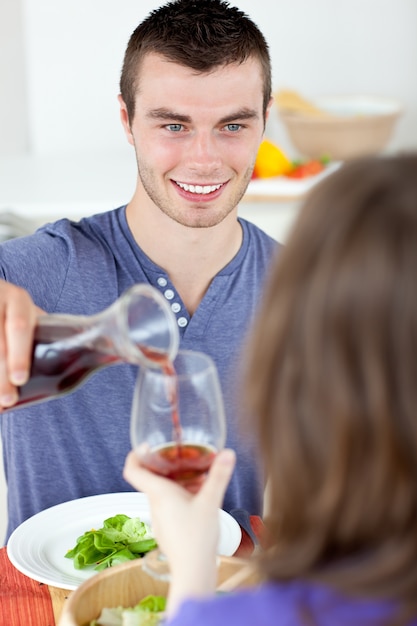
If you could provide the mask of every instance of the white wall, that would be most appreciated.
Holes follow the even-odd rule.
[[[0,154],[18,154],[28,149],[28,105],[25,66],[24,39],[22,25],[23,19],[23,14],[20,0],[0,0]]]
[[[129,36],[139,21],[162,2],[154,0],[3,0],[8,5],[22,5],[21,25],[23,29],[28,98],[28,141],[31,153],[43,155],[66,152],[115,150],[124,153],[128,150],[119,123],[116,97],[123,53]],[[405,103],[405,113],[398,125],[392,147],[417,147],[417,0],[353,0],[337,2],[333,0],[236,0],[235,4],[250,14],[264,32],[270,44],[274,73],[274,88],[291,87],[311,97],[331,92],[344,93],[371,93],[397,97]],[[276,115],[268,128],[270,135],[288,149],[292,150]],[[19,31],[15,12],[10,10],[3,18],[3,30]],[[7,98],[0,98],[0,119],[4,126],[5,108],[10,106]],[[16,110],[16,121],[23,121]]]

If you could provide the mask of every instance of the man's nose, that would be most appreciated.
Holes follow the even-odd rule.
[[[189,151],[188,156],[190,165],[201,168],[202,166],[211,168],[218,167],[221,162],[221,156],[217,138],[211,132],[199,132],[194,135],[189,146]]]

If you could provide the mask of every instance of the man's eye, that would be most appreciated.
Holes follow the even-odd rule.
[[[178,132],[182,130],[183,128],[182,124],[170,124],[165,127],[168,129],[168,130],[174,132]]]
[[[232,132],[236,132],[240,130],[241,126],[240,124],[235,123],[233,124],[228,124],[226,127],[228,131]]]

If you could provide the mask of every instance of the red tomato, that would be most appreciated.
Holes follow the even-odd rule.
[[[310,160],[310,161],[296,165],[293,170],[286,174],[287,177],[299,179],[304,178],[315,175],[319,173],[324,170],[324,165],[321,161],[317,160]]]

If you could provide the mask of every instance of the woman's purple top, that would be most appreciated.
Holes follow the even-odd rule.
[[[175,616],[165,626],[229,626],[233,624],[240,626],[381,626],[388,625],[397,613],[395,604],[389,600],[349,597],[326,586],[306,582],[295,581],[286,583],[266,584],[255,589],[243,590],[204,600],[190,600],[184,602]],[[417,615],[408,625],[417,626]]]

